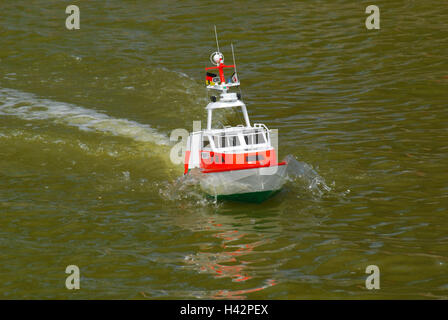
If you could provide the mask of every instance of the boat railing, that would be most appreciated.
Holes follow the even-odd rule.
[[[215,148],[220,149],[229,149],[227,148],[236,149],[257,148],[264,144],[270,145],[270,139],[269,130],[265,130],[261,127],[259,128],[251,129],[247,129],[230,132],[224,132],[213,134],[207,134],[203,136],[203,141],[205,141],[209,139],[209,137],[213,140],[213,144]],[[207,144],[210,142],[203,143],[203,149],[209,149],[206,147],[211,147]],[[243,141],[240,140],[240,134],[243,138]]]
[[[270,131],[265,124],[259,123],[254,123],[254,128],[262,128],[267,131],[270,132]]]
[[[268,128],[265,124],[259,123],[254,123],[254,128],[260,128],[264,130],[266,132],[266,136],[268,140],[268,143],[271,144],[270,136],[271,130],[269,129]]]

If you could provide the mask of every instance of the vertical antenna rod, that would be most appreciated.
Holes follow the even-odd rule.
[[[217,34],[216,25],[214,25],[215,36],[216,40],[217,47],[217,51],[220,52],[219,47],[218,39]]]
[[[236,65],[234,52],[233,43],[231,43],[232,52],[233,60],[234,68],[236,76],[237,74],[237,70]]]

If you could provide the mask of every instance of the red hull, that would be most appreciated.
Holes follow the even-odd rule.
[[[226,171],[239,170],[280,165],[287,164],[284,162],[278,164],[275,149],[265,151],[233,154],[225,153],[219,153],[211,151],[200,151],[200,167],[204,173],[219,172]],[[187,151],[185,157],[185,168],[184,175],[189,171],[188,161],[190,157],[190,151]]]

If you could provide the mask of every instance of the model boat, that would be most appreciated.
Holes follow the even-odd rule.
[[[201,189],[208,195],[217,199],[257,202],[262,202],[279,191],[285,183],[287,162],[278,163],[276,150],[271,142],[271,131],[264,124],[258,123],[251,124],[245,103],[241,100],[241,94],[230,90],[240,87],[240,83],[237,74],[232,44],[233,65],[224,65],[224,56],[219,50],[218,44],[218,51],[211,54],[210,59],[214,66],[206,68],[206,83],[208,91],[216,92],[216,95],[210,95],[211,102],[206,106],[207,116],[207,128],[191,133],[187,141],[185,157],[185,174],[199,173],[201,175],[200,182]],[[242,114],[242,123],[235,126],[215,126],[213,118],[215,112],[231,108]],[[226,80],[224,73],[225,68],[233,69],[233,75]],[[218,70],[218,76],[210,71]]]

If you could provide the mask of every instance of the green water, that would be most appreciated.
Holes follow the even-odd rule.
[[[65,8],[71,1],[0,1],[0,297],[35,299],[163,299],[167,298],[304,299],[448,298],[448,27],[447,1],[247,1],[231,4],[226,1],[77,1],[81,14],[81,30],[67,31]],[[263,204],[217,203],[207,199],[189,181],[177,180],[184,168],[169,161],[171,130],[178,128],[192,129],[192,120],[205,120],[204,68],[214,47],[213,24],[218,26],[221,49],[230,62],[230,41],[234,42],[243,94],[251,120],[279,130],[279,157],[295,156],[298,176],[288,182],[281,192]],[[365,7],[375,3],[381,10],[381,30],[365,29]],[[80,290],[65,289],[65,267],[71,264],[79,266],[81,274]],[[377,265],[381,272],[381,290],[366,290],[366,266]]]

